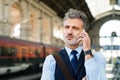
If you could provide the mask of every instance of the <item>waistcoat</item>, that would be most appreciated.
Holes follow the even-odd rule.
[[[76,74],[74,76],[74,73],[71,62],[70,61],[67,53],[65,49],[63,49],[58,52],[58,53],[63,60],[66,65],[66,66],[69,70],[71,74],[72,74],[75,79],[76,80],[82,80],[82,78],[86,76],[85,65],[84,67],[85,58],[84,60],[85,55],[84,57],[84,52],[82,51],[80,56],[79,59],[79,66]],[[55,76],[55,80],[66,80],[64,75],[63,74],[63,73],[60,69],[58,65],[56,64],[54,76]]]

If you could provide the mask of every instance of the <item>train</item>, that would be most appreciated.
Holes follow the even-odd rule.
[[[0,75],[4,74],[13,73],[23,70],[25,70],[30,67],[35,68],[35,67],[39,67],[42,68],[43,63],[46,56],[50,54],[52,54],[57,52],[62,48],[54,45],[49,45],[37,42],[30,41],[18,39],[13,38],[5,36],[0,36]]]

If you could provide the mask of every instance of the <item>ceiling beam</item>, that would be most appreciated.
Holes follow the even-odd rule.
[[[57,5],[55,6],[59,6],[57,7],[64,12],[66,12],[66,11],[63,5],[59,5],[61,4],[57,2],[53,3]]]
[[[74,8],[78,9],[78,8],[75,3],[76,2],[72,0],[68,0],[72,5]]]

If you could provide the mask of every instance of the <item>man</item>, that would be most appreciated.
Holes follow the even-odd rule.
[[[106,79],[105,70],[105,60],[103,56],[99,53],[97,53],[93,55],[91,49],[91,43],[90,38],[86,31],[84,31],[88,29],[88,24],[87,17],[84,12],[73,9],[69,9],[67,13],[65,15],[63,22],[64,27],[63,28],[63,35],[65,44],[65,48],[59,51],[59,53],[58,53],[63,60],[67,67],[70,72],[75,79],[76,80],[108,80]],[[42,73],[41,80],[66,80],[64,75],[60,68],[59,67],[56,63],[56,62],[53,56],[51,55],[50,55],[46,57],[43,67],[43,71]],[[77,58],[78,59],[76,63],[77,63],[77,66],[72,65],[72,61],[74,56],[72,52],[74,52],[75,50]],[[76,70],[77,69],[75,72],[74,68],[74,66]]]

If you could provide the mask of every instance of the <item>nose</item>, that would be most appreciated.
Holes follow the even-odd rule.
[[[73,32],[72,28],[69,28],[68,31],[68,33],[73,33]]]

